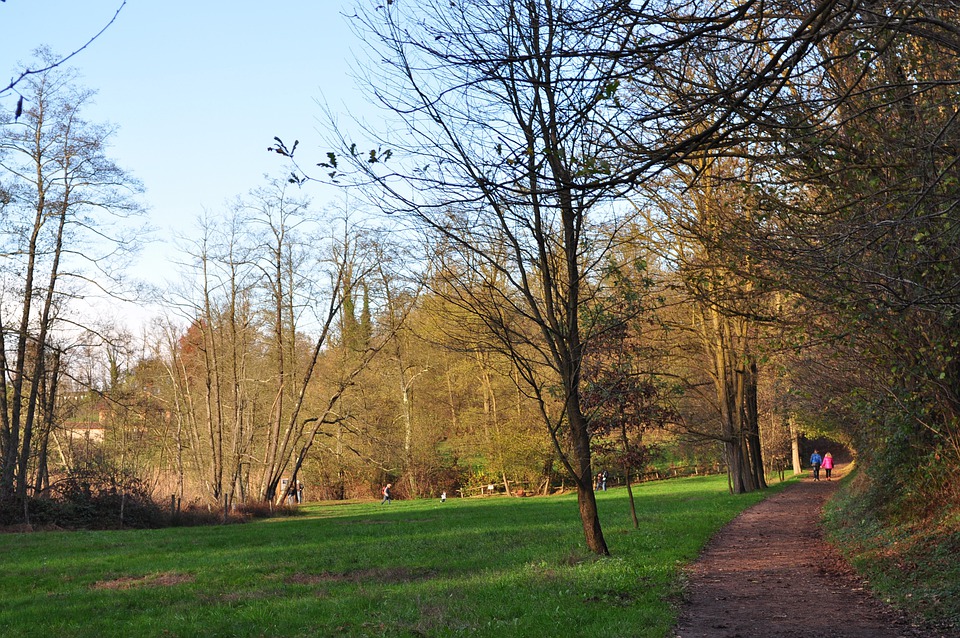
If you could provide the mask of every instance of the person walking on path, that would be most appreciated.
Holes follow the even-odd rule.
[[[392,502],[391,493],[392,484],[388,482],[382,490],[383,499],[381,505]]]
[[[813,468],[813,477],[815,481],[820,481],[820,470],[823,459],[818,450],[815,450],[810,459],[810,462]]]
[[[825,473],[826,480],[831,480],[832,471],[834,464],[832,455],[830,452],[826,452],[823,458],[821,467],[824,469]]]

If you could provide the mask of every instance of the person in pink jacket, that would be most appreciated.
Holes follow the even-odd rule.
[[[822,463],[822,467],[825,471],[825,475],[827,480],[831,480],[831,476],[833,467],[834,466],[832,454],[830,452],[826,452],[823,458]]]

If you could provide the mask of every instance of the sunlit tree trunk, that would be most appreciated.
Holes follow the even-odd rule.
[[[789,418],[789,428],[791,448],[791,458],[793,471],[794,475],[798,475],[802,473],[802,467],[801,463],[799,439],[800,439],[800,433],[792,414]]]

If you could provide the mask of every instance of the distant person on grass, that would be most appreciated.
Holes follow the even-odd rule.
[[[822,463],[822,468],[824,469],[826,478],[828,481],[831,480],[832,470],[834,466],[833,458],[831,452],[826,452],[823,458]]]
[[[287,500],[286,498],[287,503],[291,505],[296,504],[297,500],[296,499],[296,490],[295,483],[291,482],[287,490]]]
[[[392,484],[388,482],[382,490],[383,499],[381,505],[392,502],[391,493]]]
[[[818,450],[815,450],[810,459],[810,462],[813,468],[813,477],[815,481],[820,481],[820,470],[823,459]]]

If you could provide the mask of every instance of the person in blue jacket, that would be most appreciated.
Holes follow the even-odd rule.
[[[810,462],[813,468],[813,477],[815,481],[820,481],[820,470],[823,459],[818,450],[815,450],[810,459]]]

